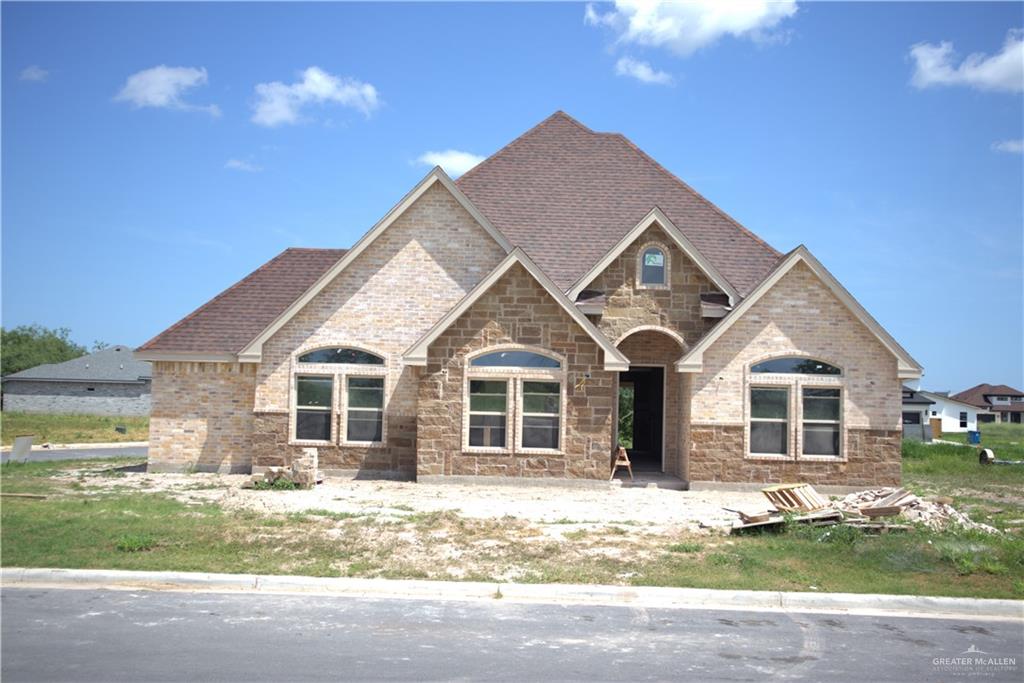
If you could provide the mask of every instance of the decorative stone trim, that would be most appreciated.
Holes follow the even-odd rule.
[[[645,289],[666,290],[671,289],[671,253],[669,249],[665,244],[655,241],[651,241],[641,245],[637,253],[636,260],[635,287],[638,289]],[[664,283],[644,283],[642,275],[643,273],[643,263],[644,255],[647,250],[652,248],[660,251],[664,260],[663,266],[664,278]]]

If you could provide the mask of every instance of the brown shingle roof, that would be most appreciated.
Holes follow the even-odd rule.
[[[523,248],[560,287],[567,290],[653,208],[658,207],[743,296],[765,277],[781,255],[653,160],[619,133],[595,133],[562,112],[557,112],[463,175],[456,184],[494,225],[515,245]]]
[[[985,395],[1010,396],[1024,396],[1024,393],[1006,385],[993,385],[984,383],[958,393],[951,396],[951,398],[973,405],[981,407],[994,407],[989,402],[985,400]]]
[[[289,248],[142,346],[137,350],[188,353],[237,353],[265,329],[346,253],[347,249],[323,249]]]

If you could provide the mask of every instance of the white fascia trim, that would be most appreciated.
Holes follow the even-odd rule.
[[[788,254],[775,270],[764,280],[737,306],[684,356],[676,364],[677,372],[701,372],[703,368],[703,352],[716,341],[786,274],[798,263],[805,263],[813,272],[862,324],[866,326],[876,337],[898,359],[897,376],[901,379],[915,379],[923,376],[923,367],[895,340],[809,251],[803,244]]]
[[[668,234],[677,245],[702,271],[718,287],[729,296],[730,305],[734,305],[741,298],[738,293],[712,264],[703,255],[696,247],[664,214],[659,208],[655,207],[584,275],[572,287],[568,293],[570,299],[575,300],[584,289],[599,275],[629,246],[652,225],[656,223]]]
[[[429,346],[485,293],[516,263],[521,264],[530,274],[588,334],[604,351],[604,369],[610,371],[624,371],[629,369],[629,361],[586,317],[565,294],[528,256],[522,249],[516,248],[482,280],[457,304],[422,337],[405,352],[403,359],[407,365],[418,366],[426,366]]]
[[[239,358],[233,354],[219,354],[203,353],[181,352],[173,352],[154,350],[149,350],[145,351],[133,351],[134,360],[145,361],[194,362],[238,362]]]
[[[260,362],[262,345],[320,292],[341,272],[351,263],[430,188],[436,183],[440,183],[490,236],[508,253],[512,251],[513,247],[504,236],[473,204],[469,199],[453,182],[440,166],[435,166],[415,187],[376,224],[354,244],[340,260],[325,273],[308,289],[238,354],[240,362]]]

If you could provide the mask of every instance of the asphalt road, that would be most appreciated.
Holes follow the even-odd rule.
[[[288,595],[145,592],[20,588],[2,590],[2,678],[7,683],[18,681],[351,680],[448,680],[452,678],[506,680],[724,680],[903,681],[966,680],[984,665],[953,672],[934,658],[1015,658],[1015,668],[992,671],[983,680],[1021,681],[1024,628],[1020,622],[586,606],[532,605],[495,601],[457,602]]]
[[[42,461],[71,460],[87,458],[110,458],[137,457],[145,459],[148,453],[148,446],[120,446],[122,447],[101,448],[69,449],[37,450],[32,451],[28,461]],[[11,453],[4,451],[0,457],[0,462],[7,462]]]

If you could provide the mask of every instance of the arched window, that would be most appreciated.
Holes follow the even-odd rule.
[[[356,364],[361,365],[384,365],[384,359],[374,354],[359,349],[349,348],[325,348],[309,352],[299,356],[298,361],[304,363]]]
[[[667,279],[667,259],[664,250],[656,246],[651,246],[644,249],[641,253],[639,266],[640,276],[640,283],[644,286],[664,286],[668,284]]]
[[[534,352],[518,350],[509,350],[485,354],[472,359],[470,363],[471,367],[513,367],[536,368],[552,368],[556,369],[561,367],[560,362],[556,359]]]
[[[799,357],[786,357],[769,360],[751,366],[751,373],[762,374],[768,373],[777,374],[833,375],[841,375],[841,369],[819,360]]]

